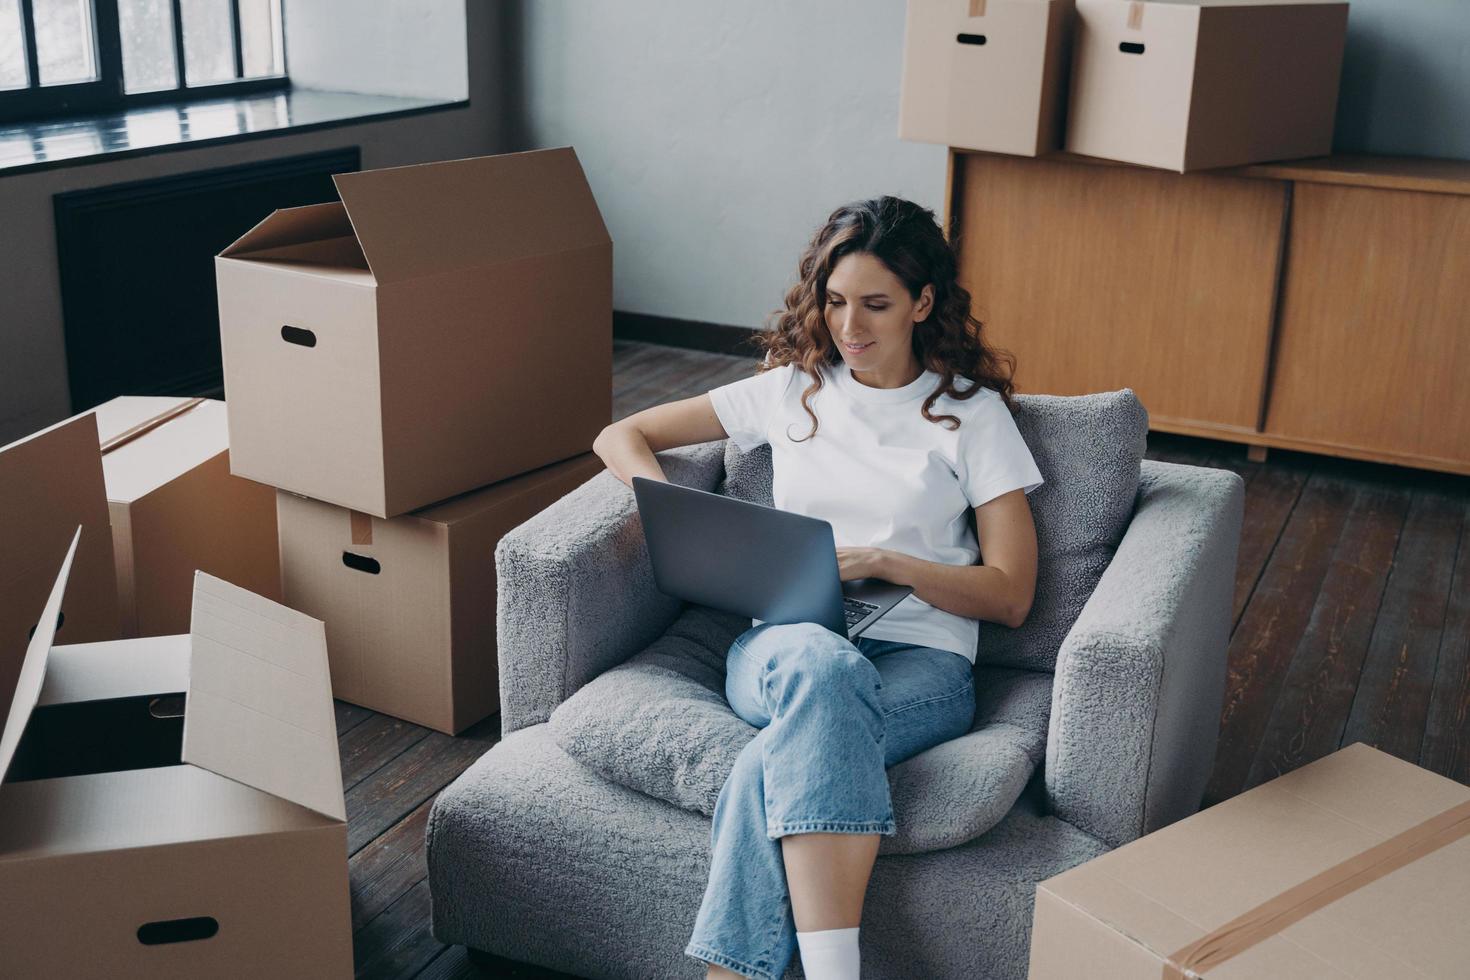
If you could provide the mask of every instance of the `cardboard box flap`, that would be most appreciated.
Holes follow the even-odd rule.
[[[381,284],[609,243],[610,239],[580,163],[571,147],[555,148],[335,175],[335,182],[374,277]]]
[[[211,399],[123,396],[96,407],[98,429],[103,449],[103,467],[109,501],[131,503],[228,450],[228,430],[225,403]],[[129,438],[130,431],[140,430]]]
[[[46,514],[71,514],[79,517],[86,528],[96,526],[107,534],[108,512],[101,462],[94,451],[98,443],[95,414],[88,412],[62,421],[0,448],[0,540],[3,544],[5,561],[0,564],[0,610],[7,622],[38,614],[37,604],[43,601],[37,591],[23,609],[15,607],[13,582],[34,582],[40,568],[48,575],[68,539],[63,535],[74,531],[74,525],[58,526],[60,520],[48,524],[47,534],[37,534],[35,524],[44,507]],[[0,667],[0,698],[9,694],[7,673]]]
[[[323,622],[196,570],[190,635],[192,648],[182,750],[182,760],[339,820],[346,819]]]
[[[116,638],[119,634],[116,570],[113,555],[113,540],[94,413],[71,417],[0,449],[0,622],[6,625],[0,632],[0,725],[8,711],[33,628],[37,625],[60,561],[79,524],[84,528],[58,615],[61,642],[82,642]]]
[[[99,441],[104,454],[127,443],[176,416],[193,410],[202,399],[177,396],[119,396],[94,408]]]
[[[234,257],[281,247],[353,235],[352,225],[340,201],[276,210],[219,253],[219,257]]]
[[[155,695],[177,694],[187,691],[191,637],[184,635],[151,637],[54,646],[47,659],[47,668],[37,707]]]
[[[0,691],[0,695],[9,694],[9,710],[3,733],[0,737],[0,782],[7,775],[16,750],[32,711],[36,705],[44,681],[46,660],[54,637],[57,618],[82,530],[79,525],[74,535],[34,633],[29,641],[17,680],[12,691]]]

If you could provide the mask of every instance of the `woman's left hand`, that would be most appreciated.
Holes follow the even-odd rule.
[[[871,547],[840,547],[836,548],[841,582],[870,577],[885,578],[884,572],[887,568],[892,553],[886,549]]]

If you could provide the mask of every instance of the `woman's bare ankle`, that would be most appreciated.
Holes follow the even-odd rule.
[[[707,964],[707,969],[706,980],[729,980],[729,978],[736,978],[736,980],[741,980],[742,975],[723,967],[712,964]]]

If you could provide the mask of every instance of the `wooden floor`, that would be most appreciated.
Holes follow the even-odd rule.
[[[1148,458],[1233,469],[1246,479],[1245,521],[1236,580],[1228,688],[1214,774],[1205,798],[1207,806],[1354,742],[1363,741],[1462,782],[1470,779],[1470,479],[1274,450],[1264,463],[1248,463],[1243,446],[1156,433],[1149,437]],[[499,739],[498,716],[455,738],[339,702],[337,720],[347,804],[355,955],[359,977],[473,977],[558,978],[560,974],[503,960],[474,966],[461,948],[445,948],[431,938],[423,837],[434,795]],[[751,373],[754,359],[619,341],[614,347],[614,418],[621,418],[650,405],[696,394]]]

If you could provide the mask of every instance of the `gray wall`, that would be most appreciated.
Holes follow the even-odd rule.
[[[579,3],[574,0],[522,0],[513,4],[521,20],[519,100],[524,107],[520,149],[573,144],[586,171],[615,245],[615,309],[731,325],[758,326],[795,280],[799,251],[833,208],[851,199],[888,193],[908,197],[938,212],[942,206],[946,148],[898,140],[896,133],[905,8],[901,0],[751,0],[719,4],[681,0],[642,0],[638,4]]]
[[[1470,159],[1470,0],[1352,0],[1335,135],[1337,151]]]
[[[293,83],[302,87],[371,94],[460,99],[466,97],[468,89],[466,46],[466,0],[286,0],[283,10],[289,70]],[[483,0],[468,0],[477,7],[484,7]]]
[[[419,55],[396,54],[398,68],[385,68],[374,77],[387,80],[417,60],[432,58],[462,68],[459,80],[454,69],[419,75],[436,85],[395,93],[471,98],[468,108],[241,142],[12,175],[0,174],[0,403],[0,446],[70,414],[52,197],[58,193],[359,144],[365,169],[502,152],[506,149],[502,44],[508,36],[500,22],[504,12],[498,5],[475,0],[432,0],[442,15],[434,32],[410,30],[412,18],[397,11],[408,0],[373,0],[386,21],[398,26],[397,38],[413,38]],[[300,13],[287,23],[288,65],[317,85],[341,90],[394,91],[364,83],[363,64],[386,64],[395,33],[334,33],[328,25]]]

